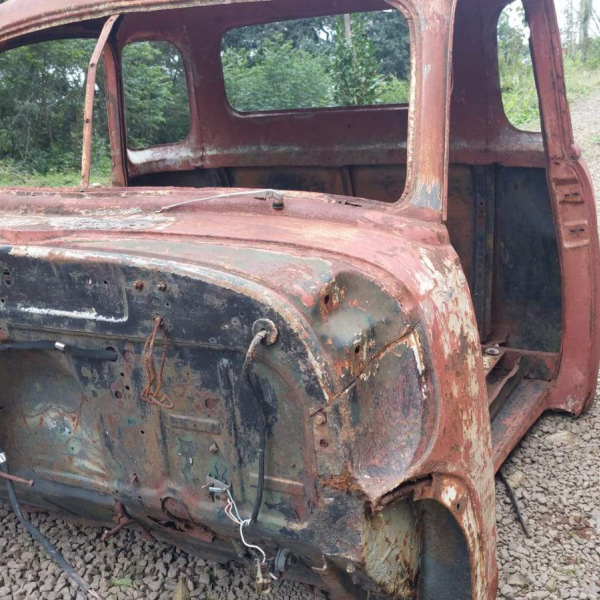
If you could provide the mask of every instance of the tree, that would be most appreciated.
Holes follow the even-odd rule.
[[[337,105],[368,105],[376,103],[379,79],[374,45],[366,34],[365,19],[364,15],[353,15],[351,19],[346,20],[342,17],[337,17],[334,23],[334,50],[332,60],[332,71],[334,78],[334,99]]]
[[[325,61],[300,48],[295,48],[292,40],[284,41],[282,33],[277,33],[271,37],[264,40],[258,57],[256,53],[249,53],[243,49],[227,49],[223,55],[223,64],[228,98],[233,107],[241,111],[260,111],[318,107],[331,105],[331,95],[332,83]]]
[[[180,54],[174,46],[167,42],[138,42],[127,45],[123,52],[123,77],[126,106],[127,133],[128,147],[135,149],[181,141],[187,136],[189,129],[189,99],[186,80]]]
[[[587,59],[589,46],[589,33],[592,14],[592,0],[581,0],[580,3],[579,26],[579,45],[584,61]]]

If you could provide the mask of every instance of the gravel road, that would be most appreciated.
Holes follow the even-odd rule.
[[[504,469],[516,492],[532,537],[526,540],[501,485],[497,486],[497,507],[500,573],[499,598],[504,600],[529,599],[543,600],[578,599],[598,600],[600,595],[600,408],[599,402],[592,411],[579,420],[556,414],[544,416],[514,452]],[[192,598],[208,600],[256,599],[249,574],[237,565],[219,566],[187,555],[161,543],[148,544],[136,531],[124,531],[107,542],[100,542],[100,531],[38,514],[32,519],[98,591],[108,600],[131,598],[170,600],[181,575],[185,575]],[[23,530],[9,510],[0,505],[0,600],[51,600],[80,598],[58,569]],[[596,189],[600,189],[600,90],[575,103],[572,111],[575,133],[592,173]],[[284,582],[275,586],[273,600],[301,600],[315,598],[315,594],[301,585]]]

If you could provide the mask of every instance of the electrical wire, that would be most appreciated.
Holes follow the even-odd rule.
[[[256,555],[257,552],[260,556],[260,560],[262,564],[266,564],[267,562],[266,552],[259,546],[248,543],[244,534],[244,528],[249,526],[251,523],[250,519],[242,520],[239,514],[238,507],[229,488],[227,490],[228,500],[224,510],[226,515],[236,524],[239,526],[240,536],[242,543],[252,552]],[[269,570],[269,576],[274,580],[279,579]]]
[[[262,504],[264,491],[265,471],[266,431],[266,416],[264,406],[262,399],[262,391],[252,375],[252,367],[255,359],[257,348],[266,338],[269,333],[265,330],[260,330],[254,337],[249,346],[243,366],[242,371],[243,379],[247,380],[254,394],[257,411],[259,430],[259,445],[258,452],[259,470],[258,475],[257,490],[252,512],[250,519],[250,523],[256,523]]]
[[[49,555],[51,559],[55,561],[65,573],[67,577],[77,585],[86,595],[97,600],[102,600],[101,596],[91,588],[87,583],[66,560],[63,556],[29,519],[23,514],[15,492],[13,482],[7,479],[6,483],[8,491],[10,503],[16,516],[23,526],[34,539],[42,545]],[[0,446],[0,468],[2,472],[8,475],[10,474],[8,464],[5,453]]]

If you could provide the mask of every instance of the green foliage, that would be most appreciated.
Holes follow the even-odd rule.
[[[409,80],[401,80],[393,76],[378,82],[377,97],[378,104],[409,104],[410,88]]]
[[[333,97],[338,106],[358,106],[371,105],[378,102],[378,75],[374,44],[366,35],[365,26],[366,15],[351,15],[351,39],[346,40],[345,26],[343,17],[336,17],[334,25],[334,49],[332,61],[332,71],[335,75]]]
[[[232,106],[241,111],[263,111],[275,108],[280,109],[309,108],[330,105],[332,83],[325,60],[293,45],[292,40],[285,41],[281,32],[265,39],[259,51],[249,52],[242,48],[231,47],[224,52],[222,57],[227,95]]]
[[[81,159],[82,113],[87,65],[95,42],[83,40],[71,40],[37,44],[16,49],[0,55],[0,155],[27,166],[37,173],[46,174],[54,170],[67,170],[77,166]],[[99,96],[103,93],[99,87]]]
[[[540,124],[539,105],[528,42],[528,31],[522,6],[513,10],[514,20],[517,24],[511,24],[510,10],[503,11],[498,22],[498,51],[500,82],[505,113],[510,123],[516,127],[540,131]]]
[[[540,131],[541,127],[538,98],[528,41],[529,31],[522,6],[506,8],[500,16],[498,27],[498,47],[500,80],[504,109],[510,123],[518,128],[530,131]],[[565,80],[570,101],[583,96],[600,85],[600,40],[591,40],[586,61],[581,52],[567,53],[564,59]]]
[[[408,27],[404,18],[396,9],[349,15],[351,26],[350,36],[347,40],[343,16],[306,19],[243,28],[230,31],[224,36],[222,58],[228,99],[233,107],[241,111],[261,111],[305,108],[400,103],[408,102],[408,79],[410,71],[410,45]]]
[[[122,64],[126,111],[128,147],[135,149],[183,141],[189,132],[189,104],[186,79],[181,57],[176,48],[170,42],[134,42],[124,47]]]
[[[95,44],[94,40],[65,40],[30,45],[0,54],[0,159],[3,164],[0,178],[4,179],[7,173],[15,174],[15,181],[21,181],[26,173],[35,174],[36,179],[49,185],[71,185],[79,176],[81,161],[83,103],[88,62]],[[102,173],[101,180],[110,164],[104,93],[104,76],[101,66],[98,71],[95,101],[93,172]]]

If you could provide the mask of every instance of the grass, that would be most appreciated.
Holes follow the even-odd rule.
[[[531,65],[522,64],[501,71],[501,85],[503,92],[503,103],[509,121],[517,128],[528,131],[540,131],[540,120],[538,98]],[[594,90],[600,88],[600,68],[591,68],[576,58],[565,58],[564,65],[565,79],[568,99],[570,103],[585,96]]]
[[[77,187],[80,185],[81,177],[79,170],[56,171],[51,171],[47,173],[41,173],[31,172],[21,167],[16,163],[12,161],[0,160],[0,187]],[[110,185],[110,165],[103,163],[100,168],[92,169],[90,184]]]

